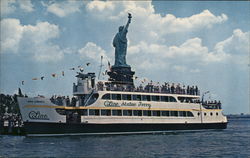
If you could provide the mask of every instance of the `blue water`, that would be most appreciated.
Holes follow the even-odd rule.
[[[103,136],[78,136],[56,137],[35,137],[13,136],[0,136],[0,157],[105,157],[109,158],[114,157],[114,158],[121,157],[156,157],[154,158],[163,157],[186,158],[193,157],[205,157],[250,158],[250,118],[243,119],[231,119],[226,130],[215,130],[190,132],[173,132],[162,134],[127,135]]]

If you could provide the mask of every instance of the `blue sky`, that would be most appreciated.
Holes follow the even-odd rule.
[[[68,69],[82,65],[85,72],[90,71],[98,72],[100,61],[100,55],[104,56],[104,63],[103,72],[107,67],[107,60],[114,64],[114,49],[111,42],[120,25],[125,25],[128,11],[133,14],[132,22],[129,27],[128,37],[129,43],[128,47],[127,60],[139,78],[135,83],[139,84],[145,77],[148,81],[178,83],[189,85],[198,85],[203,92],[210,91],[206,98],[217,99],[222,101],[225,113],[249,113],[249,76],[250,26],[250,3],[242,1],[238,2],[222,2],[218,1],[204,2],[187,1],[183,2],[159,1],[120,2],[110,1],[63,1],[1,0],[1,22],[0,87],[1,93],[14,94],[19,86],[29,96],[43,95],[48,96],[55,94],[72,95],[72,85],[74,81],[76,72]],[[44,80],[32,80],[32,78],[38,78],[45,76]],[[57,74],[56,78],[51,77],[52,72]],[[100,79],[108,79],[103,74]],[[60,75],[63,70],[66,76]],[[87,61],[91,63],[87,68]],[[25,85],[20,85],[23,80]]]

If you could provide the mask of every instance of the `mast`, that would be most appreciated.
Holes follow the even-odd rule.
[[[100,79],[100,75],[102,70],[103,63],[102,65],[103,57],[102,55],[101,57],[101,63],[99,72],[98,76],[98,80]]]

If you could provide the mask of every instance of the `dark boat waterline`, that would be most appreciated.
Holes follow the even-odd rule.
[[[191,124],[77,124],[55,123],[49,123],[29,122],[24,122],[25,126],[24,126],[28,136],[54,136],[77,135],[114,135],[141,134],[158,133],[162,133],[170,131],[178,131],[183,130],[181,131],[189,130],[196,131],[194,130],[216,129],[226,129],[227,127],[227,123],[207,123],[199,124],[201,123]]]

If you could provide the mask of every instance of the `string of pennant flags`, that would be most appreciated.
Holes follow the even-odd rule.
[[[60,76],[64,77],[65,75],[65,71],[64,70],[62,71],[57,73],[53,73],[49,74],[51,75],[51,77],[55,78]],[[81,65],[80,65],[76,67],[72,67],[67,70],[75,71],[73,70],[80,70],[78,71],[83,72],[84,71],[84,67]],[[30,80],[34,80],[32,81],[40,80],[44,80],[45,78],[45,76],[40,76],[42,77],[35,77]],[[21,84],[24,85],[26,81],[24,79],[23,81],[22,79]],[[87,64],[86,62],[86,66],[90,66],[90,65],[89,61]]]
[[[64,77],[65,76],[65,72],[64,70],[56,73],[51,73],[50,76],[54,78],[56,78],[60,76]],[[76,66],[78,67],[71,67],[67,70],[73,71],[78,70],[81,72],[84,72],[84,66],[80,65]],[[136,76],[133,76],[134,81],[135,80],[139,80],[139,82],[143,84],[150,81],[147,80],[149,79],[144,78],[140,78]],[[109,61],[108,62],[108,71],[107,69],[103,72],[102,73],[103,76],[105,76],[109,73],[108,72],[112,70],[112,68]],[[46,76],[42,76],[40,77],[35,77],[31,79],[34,81],[40,80],[42,81],[46,78],[48,77]],[[26,81],[24,79],[23,81],[22,79],[21,84],[24,85]],[[91,65],[92,64],[88,62],[88,63],[85,64],[87,67]],[[126,76],[125,74],[124,76]],[[151,81],[152,83],[152,80]]]

